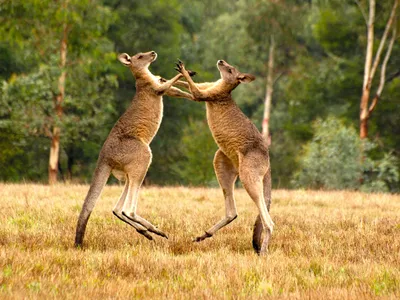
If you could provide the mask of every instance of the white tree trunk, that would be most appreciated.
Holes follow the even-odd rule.
[[[268,143],[269,146],[271,143],[269,128],[269,122],[270,118],[271,104],[273,92],[273,78],[274,60],[275,44],[273,36],[271,36],[269,51],[268,66],[268,71],[266,89],[265,99],[264,104],[264,111],[262,125],[262,134],[264,138]]]
[[[64,24],[63,31],[63,36],[61,41],[60,50],[60,66],[61,72],[60,76],[58,80],[58,88],[59,92],[55,100],[55,106],[56,118],[61,119],[63,113],[63,109],[62,104],[64,99],[65,93],[65,88],[66,72],[65,70],[67,54],[67,42],[68,28],[66,24]],[[58,165],[59,160],[60,140],[60,136],[61,130],[56,121],[52,131],[52,137],[49,157],[48,180],[50,185],[57,183]]]

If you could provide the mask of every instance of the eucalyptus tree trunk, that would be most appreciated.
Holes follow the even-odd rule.
[[[374,29],[375,15],[375,7],[376,5],[375,0],[369,0],[369,14],[367,22],[367,45],[364,72],[363,89],[360,104],[360,138],[364,139],[368,137],[368,122],[371,115],[374,110],[384,88],[386,72],[386,67],[391,55],[394,42],[396,38],[396,33],[397,26],[393,26],[392,36],[386,51],[386,54],[381,66],[380,83],[370,105],[371,86],[376,71],[379,65],[382,53],[388,36],[396,17],[396,11],[398,6],[399,0],[394,0],[393,6],[377,51],[374,60],[373,59]]]
[[[270,118],[271,104],[273,92],[273,78],[274,60],[275,44],[273,36],[271,36],[270,46],[269,47],[268,70],[266,89],[264,104],[264,109],[262,125],[262,134],[264,138],[270,146],[271,142],[269,128],[269,122]]]
[[[64,24],[63,29],[63,34],[60,46],[60,65],[61,73],[58,79],[58,93],[54,99],[55,105],[56,121],[54,122],[54,126],[52,130],[50,151],[49,158],[48,176],[48,180],[50,185],[55,184],[57,181],[58,170],[59,160],[60,142],[60,138],[61,130],[58,124],[62,117],[63,113],[63,104],[65,93],[65,87],[66,73],[65,69],[67,56],[67,46],[68,28],[66,24]]]

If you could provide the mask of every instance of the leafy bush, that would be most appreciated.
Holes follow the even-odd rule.
[[[366,163],[364,167],[363,185],[361,186],[361,190],[365,192],[399,192],[399,184],[400,178],[399,174],[397,158],[391,153],[384,153],[383,158],[379,160],[372,160],[368,158],[366,159]],[[373,149],[377,146],[373,145]]]
[[[346,127],[342,122],[337,119],[331,117],[326,120],[319,120],[315,122],[314,127],[315,133],[313,138],[304,148],[304,155],[301,159],[301,171],[296,174],[295,179],[295,185],[304,187],[315,188],[338,189],[354,189],[358,188],[362,169],[361,162],[361,154],[360,150],[361,146],[355,129]]]
[[[391,154],[384,153],[381,159],[371,159],[367,154],[373,149],[377,148],[375,144],[369,141],[360,141],[359,137],[356,131],[353,127],[348,127],[338,119],[333,117],[330,117],[325,120],[317,120],[314,124],[314,136],[310,142],[304,147],[304,153],[300,160],[301,170],[295,174],[293,182],[295,186],[299,187],[333,189],[359,189],[370,192],[380,192],[395,191],[399,182],[399,172],[397,166],[396,158]]]
[[[183,129],[183,133],[180,145],[180,150],[183,156],[183,159],[173,165],[173,171],[178,174],[183,184],[198,185],[214,186],[218,185],[213,168],[213,160],[217,147],[209,129],[206,120],[200,121],[190,121],[188,126]]]

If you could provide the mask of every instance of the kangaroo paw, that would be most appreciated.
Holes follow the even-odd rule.
[[[213,235],[208,233],[208,232],[204,232],[206,233],[201,236],[197,237],[193,239],[193,242],[200,242],[207,238],[213,237],[211,236]]]
[[[191,70],[187,70],[188,74],[189,72],[190,77],[192,77],[196,75],[198,73],[196,72]]]
[[[163,232],[157,229],[150,229],[149,227],[148,231],[149,231],[160,236],[165,238],[168,239],[168,236]]]

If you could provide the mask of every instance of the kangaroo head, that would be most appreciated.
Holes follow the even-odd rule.
[[[252,74],[243,73],[239,72],[236,68],[230,65],[226,62],[223,60],[218,60],[217,64],[217,68],[219,69],[221,76],[222,80],[228,84],[231,88],[232,90],[237,87],[240,83],[248,83],[254,80],[255,80],[255,76],[251,75]]]
[[[151,52],[140,53],[130,56],[128,54],[124,53],[118,55],[119,60],[124,66],[129,67],[133,74],[136,76],[146,71],[151,63],[156,60],[158,54],[154,51],[149,51]]]

